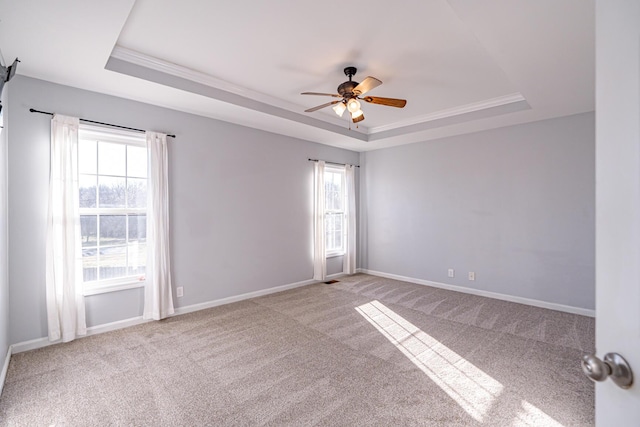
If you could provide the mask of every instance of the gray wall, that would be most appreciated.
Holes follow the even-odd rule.
[[[132,101],[18,76],[11,84],[10,100],[11,134],[9,145],[9,265],[11,342],[15,343],[46,336],[45,276],[45,222],[49,164],[50,117],[28,112],[29,107],[139,128],[175,133],[178,137],[170,142],[170,198],[173,287],[184,286],[184,298],[173,298],[177,308],[310,279],[312,275],[312,163],[307,161],[309,157],[357,164],[359,157],[357,153]],[[142,306],[142,289],[136,289],[87,297],[87,320],[89,326],[140,316]]]
[[[46,336],[44,245],[48,177],[50,117],[27,112],[32,108],[178,134],[170,143],[171,231],[174,287],[184,286],[185,297],[174,300],[178,308],[309,279],[312,275],[311,247],[312,167],[308,157],[366,165],[361,189],[360,214],[359,264],[367,269],[591,309],[594,303],[594,115],[585,114],[360,154],[141,103],[18,76],[11,84],[7,117],[11,117],[8,151],[9,283],[0,274],[0,304],[10,298],[10,344]],[[141,315],[142,289],[87,296],[87,320],[90,327]],[[0,350],[6,347],[6,309],[0,315]],[[330,274],[341,270],[341,257],[328,260]],[[8,242],[0,220],[0,248]],[[476,282],[466,280],[467,271],[476,271]],[[447,268],[456,268],[456,278],[446,278]],[[0,208],[6,219],[6,202]],[[5,250],[0,262],[7,262]]]
[[[589,309],[595,307],[595,146],[594,113],[577,115],[370,152],[361,154],[362,173],[361,202],[361,230],[360,243],[363,248],[360,266],[371,270]],[[447,268],[455,268],[456,278],[447,278]],[[476,282],[467,280],[468,271],[476,272]]]
[[[0,371],[4,365],[9,343],[9,302],[8,267],[8,235],[7,231],[8,221],[7,192],[7,181],[8,177],[7,170],[8,163],[7,158],[8,132],[8,97],[9,85],[5,85],[2,95],[3,112],[0,121],[0,160]]]

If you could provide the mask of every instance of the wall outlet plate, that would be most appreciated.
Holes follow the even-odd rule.
[[[177,287],[176,290],[177,297],[183,297],[184,291],[183,287],[181,286],[179,287]]]
[[[468,275],[468,280],[473,281],[475,281],[475,272],[469,272]]]
[[[452,278],[455,277],[455,273],[454,269],[450,268],[449,270],[448,268],[448,277]]]

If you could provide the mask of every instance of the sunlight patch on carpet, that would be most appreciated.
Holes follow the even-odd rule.
[[[497,396],[503,391],[503,385],[450,349],[381,303],[376,300],[356,307],[357,311],[446,393],[463,409],[477,421],[482,422]]]
[[[554,427],[562,427],[564,426],[535,406],[524,400],[521,403],[522,410],[517,415],[512,423],[512,427],[535,427],[539,426]]]

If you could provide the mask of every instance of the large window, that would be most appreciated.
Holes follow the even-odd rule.
[[[145,277],[146,251],[147,152],[144,136],[135,133],[105,130],[82,126],[79,133],[78,154],[80,223],[81,227],[83,277],[85,293],[99,292],[112,289],[119,289],[135,283],[143,282]]]
[[[325,188],[325,240],[326,256],[332,256],[341,255],[345,253],[346,232],[345,209],[347,205],[346,200],[346,192],[345,171],[343,167],[325,166],[324,176]]]

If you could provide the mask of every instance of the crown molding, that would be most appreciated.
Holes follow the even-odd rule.
[[[115,46],[111,54],[111,57],[168,74],[179,77],[227,91],[235,94],[259,100],[273,104],[276,102],[284,103],[283,101],[269,96],[228,82],[205,73],[201,72],[176,64],[169,62],[119,46]]]
[[[234,84],[205,73],[198,71],[126,48],[116,45],[111,53],[110,57],[136,65],[207,86],[280,108],[296,113],[300,113],[303,108],[301,105],[290,103],[278,98]],[[320,117],[315,116],[316,119],[340,126],[344,126],[344,120],[339,120],[329,116],[325,117],[322,114]],[[369,134],[368,128],[364,126],[359,126],[360,133]]]
[[[457,116],[488,109],[526,101],[525,97],[520,92],[511,94],[460,106],[438,111],[385,125],[369,128],[369,134],[374,134],[387,131],[411,126]]]
[[[240,106],[326,130],[363,141],[372,141],[405,134],[409,134],[422,131],[428,128],[434,128],[471,121],[481,118],[505,114],[527,108],[531,108],[522,94],[518,92],[426,114],[384,125],[373,127],[359,126],[348,133],[344,133],[344,120],[322,114],[312,117],[301,113],[303,107],[263,93],[256,91],[222,80],[211,75],[116,45],[109,58],[138,67],[142,70],[149,70],[164,76],[199,85],[203,88],[191,91],[225,102],[230,102]],[[147,78],[142,74],[123,73],[132,75],[162,84],[168,83]],[[176,85],[168,84],[177,88],[184,87],[181,82]],[[123,72],[107,65],[108,70]],[[203,91],[215,91],[206,95]]]

